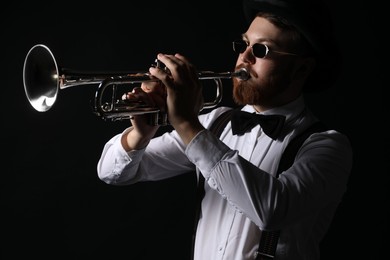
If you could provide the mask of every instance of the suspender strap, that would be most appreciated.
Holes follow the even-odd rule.
[[[326,129],[325,125],[319,121],[310,126],[300,134],[290,141],[282,155],[279,164],[276,178],[284,171],[288,169],[293,163],[298,150],[302,145],[305,140],[313,133],[318,132],[325,131]],[[266,260],[273,259],[275,255],[278,242],[280,234],[280,230],[276,230],[274,231],[262,231],[262,233],[257,252],[256,260]]]
[[[310,126],[300,134],[290,141],[282,155],[279,164],[277,173],[277,177],[282,172],[286,170],[293,164],[295,157],[296,154],[303,143],[310,135],[316,132],[319,132],[324,131],[328,128],[322,123],[323,122],[317,121]]]
[[[259,246],[256,252],[256,260],[264,260],[273,259],[275,255],[278,241],[280,233],[280,230],[272,231],[267,231],[263,230],[261,234],[261,237],[259,242]]]
[[[210,127],[209,130],[213,133],[218,137],[222,134],[222,132],[229,121],[230,121],[232,112],[233,112],[233,109],[231,109],[224,112],[218,117],[215,120]]]

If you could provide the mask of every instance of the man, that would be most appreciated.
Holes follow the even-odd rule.
[[[279,231],[275,259],[320,259],[319,244],[324,236],[346,189],[352,165],[352,150],[348,138],[343,134],[331,129],[311,134],[301,146],[291,167],[278,174],[279,161],[289,142],[318,120],[305,105],[303,95],[304,91],[318,91],[330,86],[336,79],[339,63],[338,52],[331,33],[331,24],[325,7],[314,1],[283,0],[244,0],[244,10],[250,24],[246,32],[233,43],[233,48],[238,54],[235,70],[246,68],[250,78],[233,78],[233,99],[242,110],[251,114],[273,115],[283,119],[273,130],[282,130],[276,135],[270,134],[264,125],[247,126],[242,133],[238,128],[252,120],[247,113],[242,119],[236,112],[218,138],[209,129],[218,116],[231,108],[219,107],[208,113],[199,115],[203,102],[201,82],[194,66],[182,55],[157,54],[158,58],[167,68],[151,67],[149,73],[160,81],[156,83],[146,83],[123,96],[123,100],[136,99],[166,111],[174,131],[154,138],[159,126],[147,124],[146,115],[138,115],[131,118],[132,126],[109,140],[105,146],[97,167],[99,179],[113,185],[127,185],[143,181],[164,179],[197,170],[205,179],[203,200],[195,237],[194,256],[195,260],[240,259],[254,259],[258,257],[267,257],[259,247],[259,242],[268,232]]]

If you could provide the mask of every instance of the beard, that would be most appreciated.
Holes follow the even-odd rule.
[[[264,80],[257,81],[253,78],[245,81],[233,78],[233,101],[238,105],[251,105],[272,106],[277,99],[288,89],[290,82],[288,77],[272,77],[267,80],[263,79]]]

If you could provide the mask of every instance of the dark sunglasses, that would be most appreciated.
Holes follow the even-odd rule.
[[[254,56],[258,58],[262,58],[266,57],[269,52],[272,52],[280,54],[289,55],[297,55],[297,54],[285,52],[278,51],[274,51],[270,50],[268,46],[264,44],[260,43],[256,43],[250,46],[249,43],[243,40],[235,40],[237,41],[233,41],[233,50],[237,53],[243,53],[249,46],[251,49],[251,51]]]

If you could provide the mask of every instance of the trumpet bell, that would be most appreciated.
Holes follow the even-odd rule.
[[[59,73],[58,67],[54,56],[48,47],[41,44],[37,44],[30,49],[24,61],[23,74],[23,81],[25,93],[28,100],[35,110],[42,112],[48,111],[56,101],[60,86]]]

